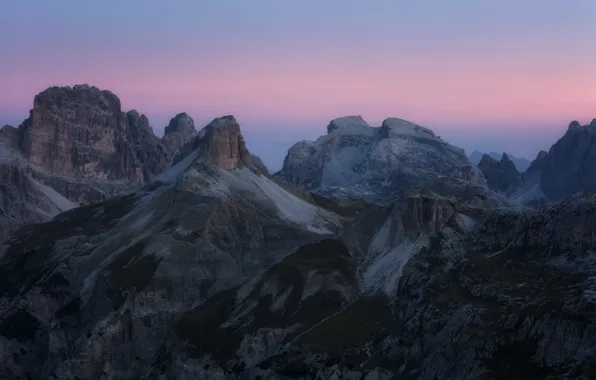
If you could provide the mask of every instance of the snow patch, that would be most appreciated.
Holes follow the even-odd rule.
[[[285,220],[306,227],[307,230],[320,234],[331,234],[331,231],[324,224],[337,222],[337,216],[293,195],[266,177],[257,175],[245,168],[232,171],[220,171],[221,178],[211,184],[210,191],[215,195],[224,196],[232,193],[238,190],[250,191],[254,194],[257,200],[267,201],[273,204],[276,208],[280,217]]]
[[[155,177],[153,181],[159,181],[163,182],[170,183],[174,181],[190,167],[199,156],[199,149],[196,149],[191,153],[171,168]]]

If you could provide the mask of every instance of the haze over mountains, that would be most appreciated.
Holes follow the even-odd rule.
[[[142,113],[122,110],[116,94],[87,85],[52,87],[36,96],[30,116],[17,128],[5,126],[0,133],[3,237],[0,252],[0,377],[8,379],[316,379],[470,379],[555,378],[590,379],[596,375],[596,240],[593,233],[596,211],[594,155],[596,151],[596,121],[584,126],[572,121],[565,135],[521,173],[506,153],[497,160],[485,154],[476,167],[462,149],[449,144],[429,129],[401,119],[387,117],[380,126],[369,126],[359,115],[334,118],[316,141],[299,141],[289,150],[281,170],[273,174],[250,152],[235,116],[220,116],[198,131],[186,113],[174,114],[163,138],[156,138]]]

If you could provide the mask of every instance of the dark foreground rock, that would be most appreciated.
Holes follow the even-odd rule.
[[[0,246],[0,377],[10,379],[340,379],[592,379],[596,374],[596,240],[592,226],[596,221],[596,196],[587,194],[576,195],[554,205],[523,209],[498,208],[482,195],[449,185],[433,187],[443,193],[420,189],[403,196],[387,207],[341,202],[314,195],[306,201],[267,178],[252,163],[233,117],[217,119],[201,132],[175,166],[135,192],[63,213],[50,222],[28,226],[14,234]]]

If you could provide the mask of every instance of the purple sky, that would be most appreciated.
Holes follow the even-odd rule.
[[[390,0],[327,0],[323,1],[235,0],[200,1],[196,0],[61,1],[21,0],[1,2],[0,16],[0,123],[18,124],[27,114],[35,94],[49,86],[87,83],[117,93],[125,109],[136,109],[148,116],[157,134],[161,134],[168,120],[178,112],[188,112],[200,127],[218,115],[233,114],[240,121],[252,152],[261,155],[268,165],[278,169],[288,147],[298,139],[312,139],[323,133],[330,118],[360,114],[372,124],[379,124],[386,117],[395,116],[428,126],[445,139],[468,150],[507,151],[532,158],[541,149],[548,149],[574,118],[585,124],[596,116],[596,21],[596,0],[449,0],[406,1]]]

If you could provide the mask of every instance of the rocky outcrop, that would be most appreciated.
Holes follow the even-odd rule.
[[[185,329],[198,321],[193,316],[206,309],[209,318],[218,317],[209,311],[228,307],[227,302],[239,286],[259,277],[264,269],[286,257],[285,261],[274,265],[254,287],[248,284],[244,287],[236,310],[240,313],[260,299],[261,291],[272,292],[277,283],[297,302],[292,310],[309,318],[310,306],[323,307],[322,313],[335,310],[356,294],[356,267],[345,246],[337,241],[318,243],[338,231],[342,219],[333,213],[290,194],[266,177],[250,170],[238,126],[232,117],[217,119],[205,129],[192,153],[144,187],[107,201],[70,210],[49,222],[25,227],[0,245],[0,375],[7,378],[94,378],[106,375],[115,378],[138,378],[165,370],[173,377],[183,376],[174,361],[170,360],[171,348],[183,353],[199,332]],[[280,324],[279,333],[253,330],[257,322],[231,337],[230,343],[242,343],[253,363],[260,362],[263,355],[251,351],[258,339],[271,339],[271,353],[286,335],[282,328],[288,320],[276,307],[283,300],[271,299],[271,311],[264,318],[274,317]],[[347,266],[338,270],[339,279],[348,283],[343,286],[318,284],[322,271],[334,272],[334,262]],[[200,339],[195,351],[208,350],[227,339],[216,327],[208,332],[215,340]],[[214,305],[209,303],[197,311],[193,309],[215,295],[226,302]],[[318,289],[336,294],[331,303],[316,296]],[[210,378],[190,369],[190,378]],[[323,251],[327,258],[321,262],[316,259]],[[247,314],[235,314],[239,321]],[[309,299],[295,300],[302,294]],[[255,334],[254,340],[243,333]],[[223,148],[225,142],[235,148]]]
[[[543,150],[538,153],[536,157],[529,167],[527,171],[530,172],[541,172],[543,168],[545,161],[546,156],[547,158],[548,152],[547,152]]]
[[[508,194],[518,189],[522,182],[522,177],[516,168],[512,160],[504,152],[499,162],[485,153],[478,165],[478,168],[482,171],[487,182],[488,187],[493,190],[501,193]]]
[[[596,119],[589,124],[584,126],[574,120],[569,126],[565,134],[552,146],[548,152],[541,151],[528,169],[522,176],[522,185],[512,196],[525,204],[529,204],[555,202],[579,192],[596,192],[596,171],[592,164],[596,158]]]
[[[594,164],[596,160],[596,118],[589,125],[581,126],[577,121],[571,122],[564,136],[556,142],[542,159],[541,165],[541,187],[544,194],[551,200],[556,201],[581,191],[596,192],[596,168]]]
[[[201,130],[196,138],[183,146],[178,154],[174,159],[175,164],[194,152],[203,158],[204,162],[208,163],[219,168],[227,170],[247,167],[248,169],[256,170],[253,161],[253,157],[246,148],[244,138],[241,133],[239,125],[233,116],[229,115],[215,119]]]
[[[147,118],[145,115],[140,115],[136,110],[132,110],[126,113],[131,139],[131,147],[137,159],[141,164],[143,171],[143,182],[148,181],[154,176],[166,170],[171,166],[172,156],[175,151],[171,151],[168,147],[162,144],[159,138],[155,136]]]
[[[507,153],[508,158],[514,163],[517,170],[521,173],[525,172],[531,165],[532,161],[526,158],[521,157],[517,157],[509,153]],[[476,150],[474,150],[468,157],[470,162],[475,165],[479,164],[485,154]],[[503,154],[504,153],[490,152],[489,151],[488,155],[492,158],[496,160],[500,160]]]
[[[268,169],[264,163],[261,158],[253,154],[252,157],[252,161],[254,166],[262,173],[267,176],[270,176],[269,170]]]
[[[312,142],[302,141],[291,147],[284,161],[283,167],[275,176],[320,194],[340,198],[362,198],[368,201],[385,204],[394,200],[400,194],[405,193],[414,188],[427,186],[438,176],[445,176],[456,181],[470,181],[481,186],[485,183],[479,170],[470,164],[463,150],[450,145],[435,135],[430,129],[396,118],[385,119],[381,127],[370,127],[359,115],[332,120],[327,129],[329,133]]]
[[[165,127],[164,134],[161,140],[162,144],[166,147],[169,152],[176,154],[182,147],[185,144],[194,138],[198,133],[195,127],[194,121],[190,116],[185,113],[180,113],[170,120],[169,124]]]
[[[20,141],[20,135],[18,129],[13,127],[9,125],[4,125],[0,131],[0,142],[5,146],[10,149],[19,149]]]
[[[1,197],[4,205],[0,211],[0,228],[14,227],[26,222],[38,222],[53,216],[64,207],[55,207],[56,197],[61,198],[57,203],[78,205],[96,202],[142,184],[171,166],[173,154],[154,134],[146,117],[133,110],[126,113],[122,111],[120,101],[114,93],[86,85],[79,85],[72,87],[51,87],[35,96],[33,108],[28,118],[17,129],[7,125],[0,130],[0,143],[3,147],[1,169],[5,181]]]
[[[139,184],[144,182],[143,165],[137,157],[134,145],[141,145],[144,141],[135,141],[132,135],[132,130],[144,127],[148,128],[148,124],[130,128],[129,121],[144,123],[134,113],[129,116],[121,110],[120,101],[116,95],[108,91],[85,85],[71,87],[52,87],[38,94],[34,100],[34,105],[29,117],[19,128],[22,138],[21,149],[24,155],[31,163],[60,175],[105,180],[123,180],[127,182]]]

